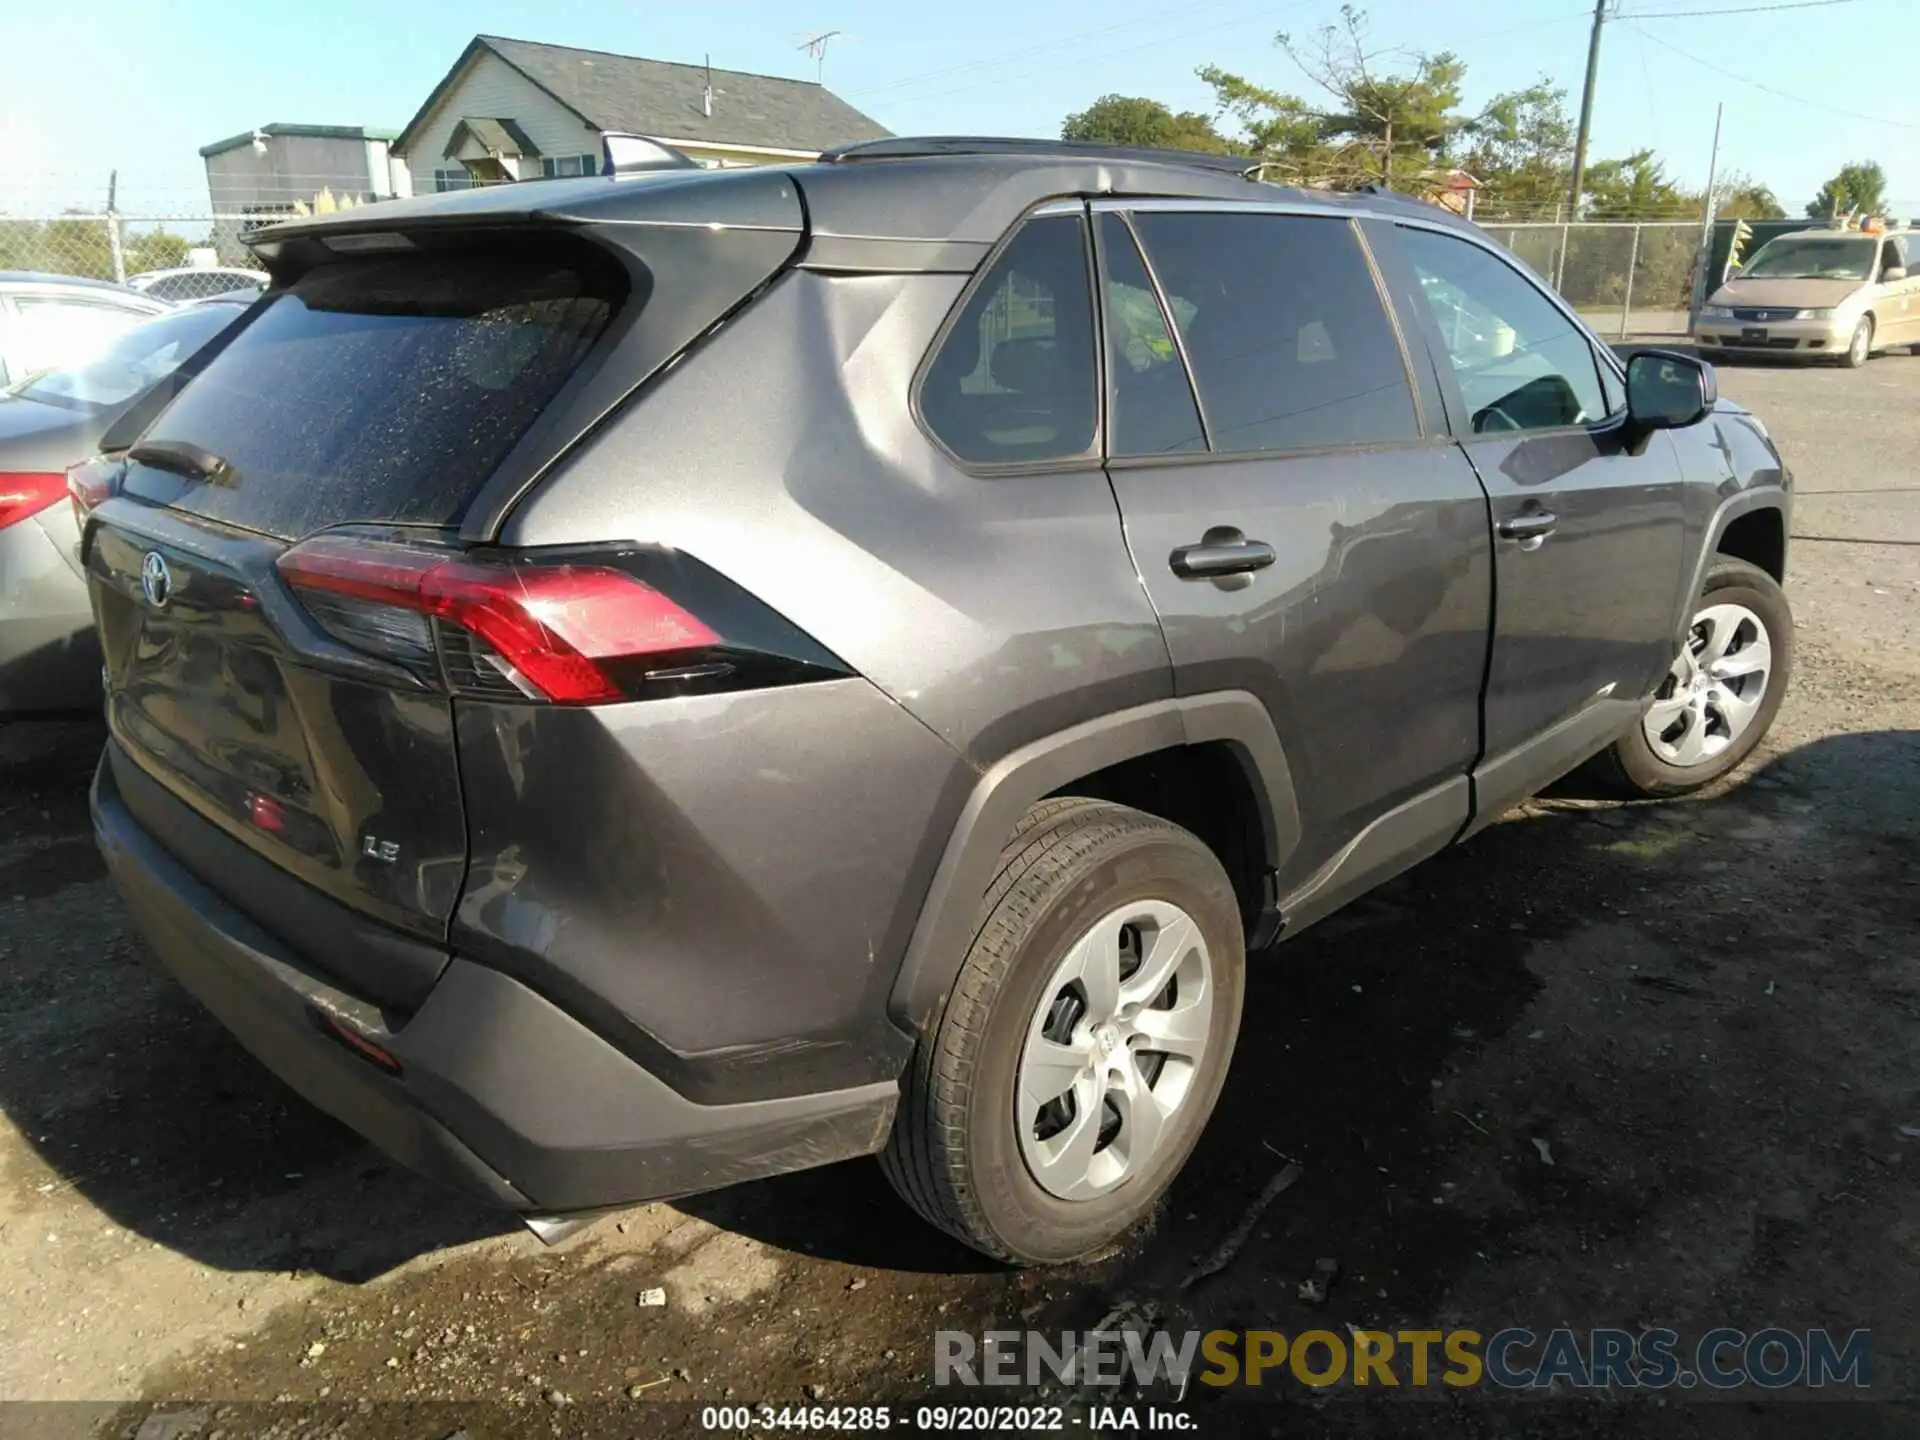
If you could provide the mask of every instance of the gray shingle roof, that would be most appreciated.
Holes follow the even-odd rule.
[[[711,72],[715,93],[711,117],[704,113],[702,100],[707,74],[705,67],[480,35],[477,40],[599,129],[671,139],[816,152],[861,140],[883,138],[891,133],[817,83],[716,69]]]

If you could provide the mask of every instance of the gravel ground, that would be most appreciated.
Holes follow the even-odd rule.
[[[1569,792],[1534,803],[1267,957],[1251,978],[1244,1039],[1218,1117],[1152,1231],[1101,1262],[1038,1275],[1002,1273],[918,1226],[864,1161],[614,1218],[555,1249],[396,1170],[280,1087],[140,955],[93,851],[83,792],[101,737],[86,723],[0,730],[0,1398],[95,1404],[0,1408],[0,1434],[255,1432],[421,1435],[693,1427],[691,1402],[904,1399],[924,1394],[934,1328],[1085,1328],[1123,1302],[1185,1327],[1360,1328],[1781,1325],[1872,1329],[1877,1394],[1911,1396],[1920,1337],[1920,1146],[1900,1131],[1920,1121],[1920,458],[1920,360],[1899,357],[1854,372],[1729,368],[1721,384],[1769,421],[1802,485],[1790,590],[1800,624],[1799,670],[1772,738],[1720,792],[1675,805],[1611,806]],[[1210,1434],[1915,1434],[1920,1420],[1887,1404],[1521,1403],[1476,1390],[1432,1401],[1294,1389],[1188,1399]],[[1294,1298],[1321,1256],[1339,1260],[1339,1281],[1318,1309]],[[1240,1226],[1245,1240],[1219,1274],[1185,1281]],[[1289,1161],[1300,1177],[1246,1227],[1242,1222]]]

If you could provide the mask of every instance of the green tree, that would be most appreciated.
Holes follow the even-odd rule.
[[[1198,77],[1214,89],[1218,114],[1231,117],[1242,127],[1241,147],[1252,156],[1278,166],[1288,178],[1311,182],[1324,174],[1333,150],[1324,140],[1324,118],[1299,97],[1265,87],[1212,65],[1197,70]]]
[[[125,244],[124,257],[127,273],[136,274],[148,271],[181,267],[186,265],[190,243],[186,238],[164,230],[156,230],[128,238]]]
[[[1489,217],[1535,218],[1566,200],[1576,128],[1566,109],[1565,92],[1543,80],[1533,86],[1499,95],[1460,130],[1457,163],[1481,182],[1476,211]]]
[[[96,219],[62,219],[46,221],[40,226],[37,241],[37,263],[29,267],[52,273],[110,280],[114,278],[111,246],[104,221]]]
[[[1670,178],[1651,150],[1641,150],[1621,159],[1596,162],[1587,169],[1583,199],[1583,217],[1596,220],[1650,218],[1683,219],[1699,215],[1702,199]]]
[[[1083,111],[1068,115],[1061,129],[1064,140],[1228,154],[1236,147],[1218,132],[1213,118],[1195,111],[1175,112],[1157,100],[1111,94],[1104,95]]]
[[[1352,144],[1377,157],[1378,175],[1390,183],[1396,173],[1395,156],[1407,157],[1420,169],[1432,165],[1464,122],[1456,114],[1467,67],[1448,51],[1429,56],[1397,49],[1369,49],[1366,13],[1343,3],[1337,20],[1298,40],[1282,31],[1275,41],[1310,81],[1330,98],[1334,108],[1321,117],[1323,139]],[[1400,73],[1383,73],[1383,64],[1392,60],[1410,68]]]
[[[1878,163],[1870,160],[1847,163],[1823,185],[1813,201],[1806,208],[1806,216],[1817,218],[1851,213],[1876,214],[1885,208],[1887,183],[1884,168]]]
[[[1769,187],[1747,175],[1737,172],[1728,176],[1721,186],[1721,200],[1717,210],[1718,217],[1728,219],[1768,220],[1785,218],[1787,212]]]

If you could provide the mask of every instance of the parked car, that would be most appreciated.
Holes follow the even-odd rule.
[[[1920,238],[1905,230],[1886,234],[1814,228],[1776,237],[1754,254],[1751,261],[1707,300],[1695,328],[1696,343],[1704,354],[1758,353],[1802,359],[1833,359],[1850,368],[1860,368],[1875,353],[1903,347],[1920,354],[1920,273],[1909,273],[1920,259]]]
[[[116,425],[154,413],[168,396],[157,390],[179,365],[246,310],[249,298],[229,296],[145,318],[101,343],[94,354],[71,368],[52,370],[0,391],[0,715],[99,708],[101,701],[101,660],[86,584],[78,554],[79,530],[68,497],[68,469],[88,459]]]
[[[1194,1146],[1228,1075],[1246,979],[1280,981],[1269,948],[1592,757],[1629,794],[1680,795],[1725,775],[1768,730],[1789,674],[1793,625],[1782,591],[1790,480],[1764,428],[1691,356],[1642,352],[1624,366],[1545,285],[1464,220],[1390,195],[1332,196],[1256,184],[1226,160],[1044,142],[882,140],[798,166],[493,187],[286,224],[257,239],[277,290],[87,497],[85,562],[108,658],[110,734],[92,800],[99,842],[136,922],[162,960],[269,1068],[404,1162],[556,1233],[582,1213],[876,1152],[905,1200],[936,1226],[1005,1261],[1059,1262],[1109,1242],[1154,1206]],[[1479,318],[1455,351],[1426,297],[1436,284]]]
[[[79,361],[103,342],[141,320],[170,308],[165,302],[107,282],[41,273],[0,271],[0,387],[18,383],[40,372]]]
[[[154,298],[174,303],[242,292],[258,293],[268,285],[269,277],[262,271],[236,267],[182,267],[146,272],[128,277],[127,285]]]

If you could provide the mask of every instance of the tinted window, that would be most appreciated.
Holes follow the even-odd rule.
[[[1082,455],[1092,447],[1096,415],[1094,335],[1084,225],[1081,218],[1060,216],[1030,221],[1013,239],[972,294],[927,371],[919,401],[928,426],[955,455],[972,463],[1026,462]]]
[[[1354,231],[1344,220],[1251,214],[1140,214],[1135,227],[1166,293],[1194,370],[1213,448],[1223,452],[1272,451],[1414,439],[1420,430],[1399,346]]]
[[[1125,222],[1115,214],[1103,214],[1099,220],[1105,280],[1103,300],[1108,348],[1110,446],[1116,455],[1148,455],[1203,451],[1207,448],[1187,373],[1150,279]]]
[[[330,264],[311,271],[265,309],[194,379],[148,431],[145,439],[186,441],[225,459],[232,472],[217,486],[146,467],[131,472],[128,489],[238,526],[292,538],[347,520],[451,524],[582,359],[616,308],[619,283],[559,259],[524,254],[451,253]]]
[[[1399,238],[1460,387],[1472,430],[1477,433],[1528,431],[1589,423],[1610,413],[1588,340],[1533,283],[1510,265],[1469,241],[1423,229],[1401,228]]]

